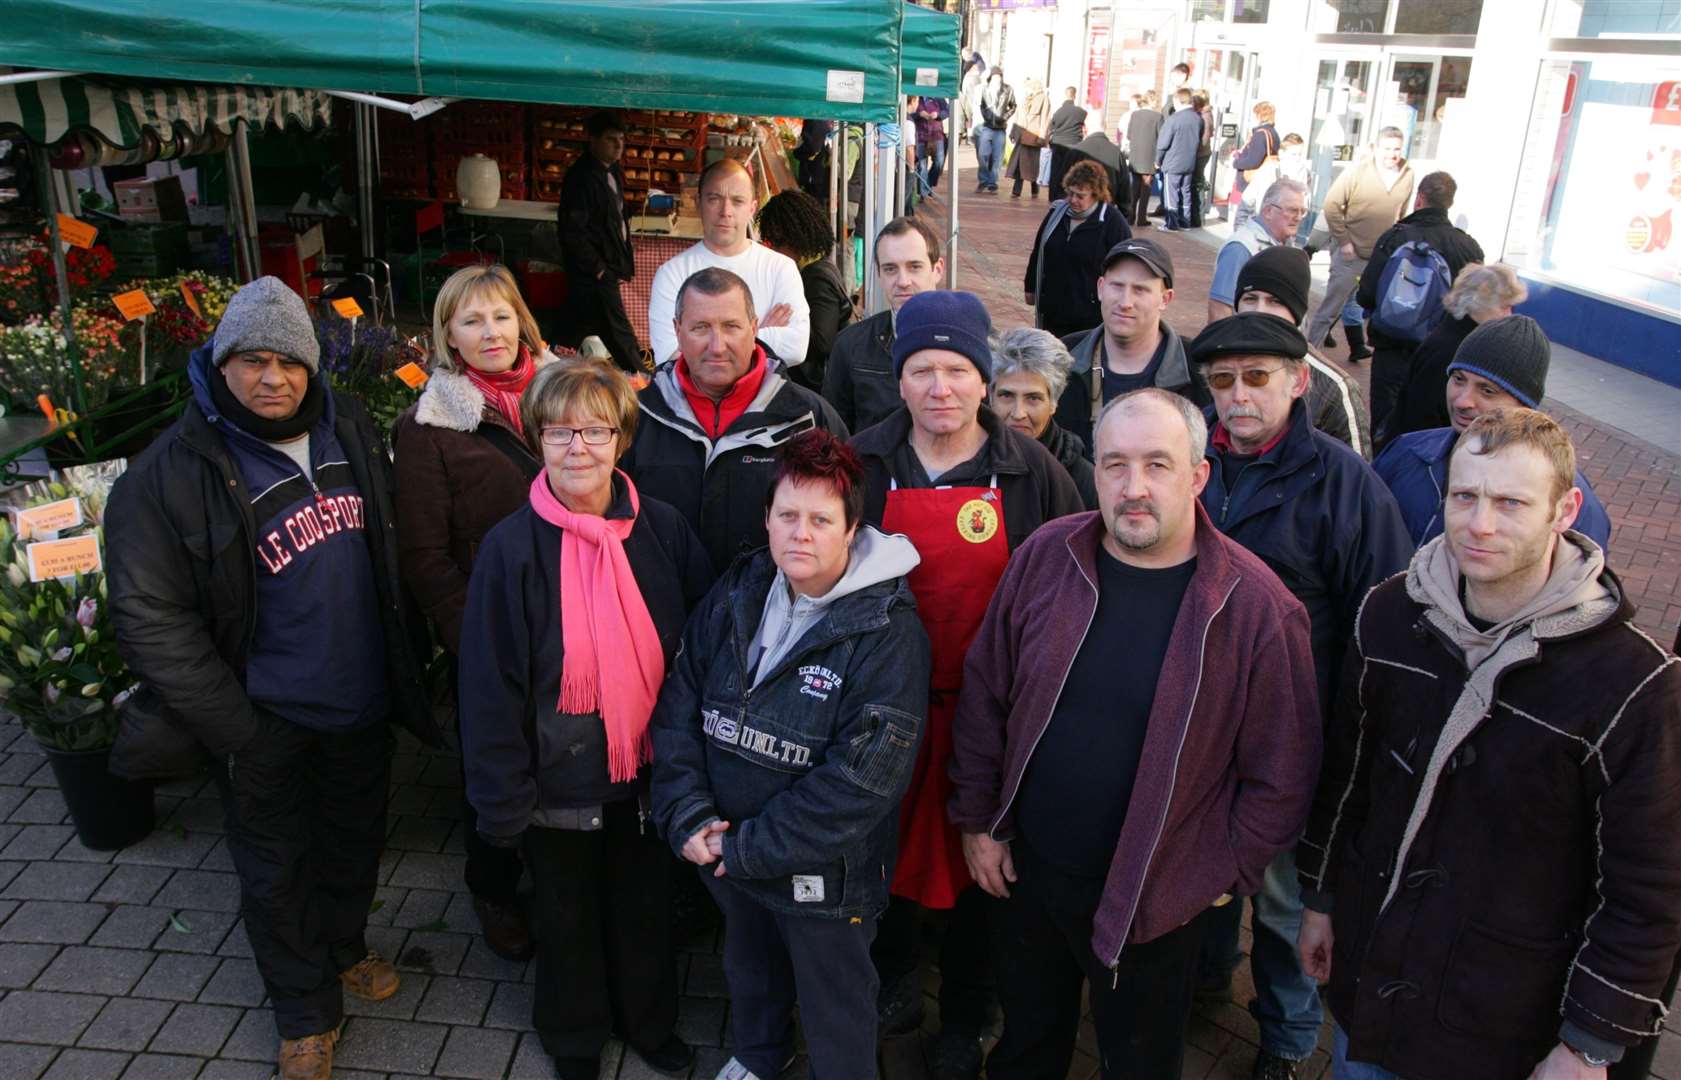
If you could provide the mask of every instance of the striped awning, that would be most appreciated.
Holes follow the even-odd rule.
[[[116,148],[131,149],[139,145],[144,128],[166,136],[184,128],[196,137],[212,127],[226,135],[236,119],[245,119],[253,130],[268,126],[313,128],[330,122],[333,97],[321,91],[253,86],[184,83],[150,84],[68,78],[0,85],[0,129],[13,125],[36,143],[54,145],[72,131],[91,131]]]

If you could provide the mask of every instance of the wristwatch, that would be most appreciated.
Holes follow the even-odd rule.
[[[1612,1063],[1610,1059],[1597,1056],[1588,1051],[1572,1046],[1566,1043],[1566,1047],[1585,1064],[1591,1068],[1607,1068]]]

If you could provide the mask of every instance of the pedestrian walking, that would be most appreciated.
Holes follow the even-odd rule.
[[[1065,99],[1051,116],[1047,137],[1049,144],[1050,174],[1048,178],[1049,198],[1053,201],[1064,197],[1063,176],[1073,163],[1071,152],[1084,139],[1087,111],[1076,103],[1077,87],[1070,86],[1065,89]]]
[[[1158,108],[1161,99],[1152,89],[1139,98],[1135,96],[1134,107],[1128,117],[1125,142],[1132,182],[1132,198],[1129,204],[1130,222],[1136,228],[1146,225],[1152,180],[1156,167],[1156,149],[1165,118]]]
[[[1003,166],[1006,133],[1018,107],[1014,92],[1005,81],[1001,67],[994,66],[989,72],[978,96],[973,136],[977,155],[977,192],[997,192],[999,172]]]
[[[1165,232],[1191,228],[1190,206],[1192,195],[1192,177],[1201,140],[1202,121],[1200,114],[1190,107],[1191,91],[1181,89],[1174,94],[1179,110],[1167,118],[1158,137],[1155,154],[1155,167],[1163,176],[1163,201],[1167,218],[1161,227]]]
[[[1404,135],[1397,127],[1384,127],[1379,133],[1372,156],[1340,173],[1325,196],[1323,213],[1331,238],[1331,266],[1325,297],[1310,319],[1306,332],[1309,342],[1321,343],[1341,312],[1352,359],[1366,356],[1363,327],[1351,324],[1344,310],[1357,288],[1359,276],[1379,239],[1398,219],[1413,199],[1413,174],[1403,155]]]
[[[1009,167],[1009,175],[1013,180],[1011,198],[1020,198],[1024,180],[1030,185],[1030,198],[1037,198],[1039,187],[1040,160],[1042,151],[1047,142],[1051,116],[1049,97],[1043,85],[1038,79],[1030,77],[1023,83],[1024,93],[1022,104],[1011,130],[1015,146]]]
[[[1111,200],[1107,171],[1093,161],[1080,161],[1065,176],[1066,198],[1053,202],[1039,228],[1024,274],[1025,300],[1035,308],[1036,325],[1062,338],[1088,330],[1100,324],[1102,315],[1096,287],[1107,252],[1133,234],[1122,212]]]

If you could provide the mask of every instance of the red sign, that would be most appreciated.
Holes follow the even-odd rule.
[[[1104,110],[1107,105],[1107,82],[1112,34],[1108,12],[1092,11],[1089,16],[1091,24],[1088,44],[1085,101],[1099,110]]]
[[[1681,126],[1681,82],[1672,81],[1659,84],[1655,90],[1651,123],[1658,125]]]

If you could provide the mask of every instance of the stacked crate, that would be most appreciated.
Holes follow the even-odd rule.
[[[434,196],[427,123],[416,121],[404,114],[385,109],[376,109],[381,190],[387,197],[426,199]]]
[[[690,188],[703,167],[706,143],[706,114],[659,111],[638,111],[621,114],[627,126],[626,147],[621,164],[625,179],[624,198],[638,212],[651,187],[679,196],[688,180]],[[558,201],[566,169],[588,150],[587,120],[595,110],[566,106],[533,106],[530,111],[531,123],[530,136],[534,200]]]
[[[501,199],[524,200],[528,196],[527,173],[526,106],[513,103],[475,101],[455,103],[427,119],[431,131],[433,195],[447,201],[457,201],[456,172],[461,159],[480,152],[497,162],[501,175]]]
[[[533,189],[532,199],[558,203],[565,172],[587,150],[588,140],[585,125],[591,111],[585,108],[565,106],[532,106],[529,111],[530,125],[531,172]]]

